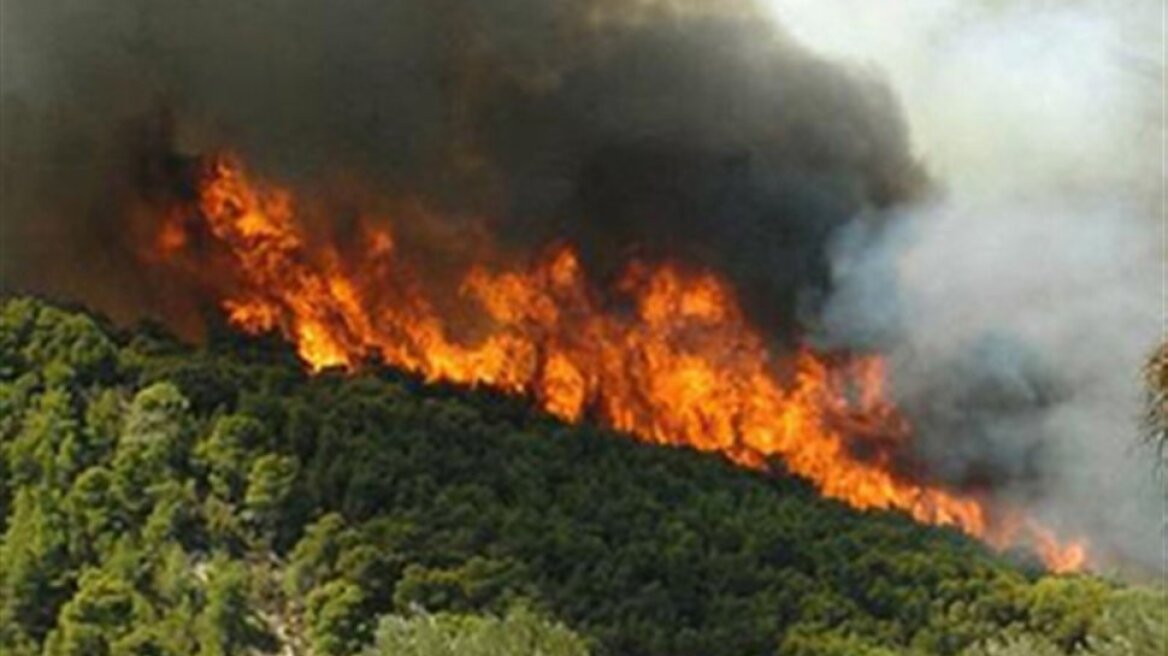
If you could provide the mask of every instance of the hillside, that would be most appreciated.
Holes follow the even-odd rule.
[[[0,305],[0,654],[516,654],[644,656],[998,654],[1159,654],[1166,647],[1161,596],[1089,576],[1045,576],[1027,554],[999,555],[954,531],[923,527],[896,513],[860,512],[821,498],[796,477],[742,470],[713,456],[637,443],[585,425],[567,426],[512,398],[425,384],[372,364],[361,375],[307,375],[287,347],[264,340],[214,334],[205,347],[189,347],[151,326],[123,332],[90,315],[19,297]]]

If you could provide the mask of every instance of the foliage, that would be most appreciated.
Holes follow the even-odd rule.
[[[442,613],[434,615],[423,613],[409,617],[394,615],[383,618],[379,624],[373,646],[362,652],[362,656],[586,656],[589,648],[584,640],[562,625],[542,618],[525,607],[520,606],[510,610],[503,617]]]
[[[293,647],[301,653],[696,655],[779,654],[785,656],[1056,653],[1159,654],[1166,644],[1161,595],[1088,577],[1045,577],[950,530],[922,527],[896,513],[856,511],[818,497],[806,484],[788,476],[745,471],[700,453],[638,444],[586,425],[566,426],[516,400],[481,391],[426,385],[400,372],[370,367],[357,376],[331,372],[308,377],[283,345],[229,335],[195,350],[149,328],[115,334],[99,320],[29,299],[9,299],[0,306],[0,654],[127,654],[224,656]]]
[[[1161,464],[1168,464],[1168,341],[1166,341],[1150,356],[1144,370],[1147,393],[1146,413],[1145,420],[1149,440],[1155,447],[1160,457]]]
[[[306,616],[309,638],[313,647],[313,653],[323,656],[341,656],[354,653],[368,640],[370,631],[368,614],[362,610],[363,592],[356,583],[339,579],[313,589],[306,600]]]

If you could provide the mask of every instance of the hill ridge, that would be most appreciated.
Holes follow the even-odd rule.
[[[225,333],[193,348],[153,329],[119,330],[91,315],[29,298],[0,300],[0,573],[0,651],[16,654],[354,653],[378,649],[393,631],[490,631],[513,620],[561,646],[562,654],[833,654],[1099,653],[1152,653],[1166,638],[1149,620],[1162,598],[1091,576],[1046,576],[1023,554],[999,555],[953,530],[922,527],[896,512],[861,512],[819,497],[797,478],[743,470],[709,455],[626,440],[589,425],[569,426],[494,393],[428,386],[391,370],[309,376],[281,346]]]

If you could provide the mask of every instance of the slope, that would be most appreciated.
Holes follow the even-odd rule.
[[[284,344],[214,330],[204,347],[189,347],[152,325],[121,332],[95,316],[17,297],[0,310],[0,653],[113,654],[357,653],[404,622],[466,617],[533,623],[570,653],[629,655],[1066,653],[1158,653],[1166,638],[1158,615],[1162,597],[1090,576],[1045,576],[1027,554],[998,555],[954,531],[918,526],[901,514],[857,511],[817,497],[808,485],[779,471],[764,476],[691,451],[647,446],[586,425],[567,426],[517,400],[472,390],[431,386],[371,363],[360,375],[307,374]]]

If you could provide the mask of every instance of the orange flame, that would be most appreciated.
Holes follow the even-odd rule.
[[[886,450],[861,458],[854,447],[858,440],[907,440],[911,429],[885,397],[883,361],[875,357],[827,358],[804,348],[793,357],[793,375],[781,376],[761,337],[746,321],[730,288],[718,277],[669,265],[631,265],[615,288],[631,301],[631,308],[614,311],[592,294],[574,250],[563,246],[527,271],[496,271],[473,267],[460,285],[461,300],[478,309],[488,325],[484,335],[468,344],[450,336],[451,323],[421,291],[397,256],[395,240],[387,231],[364,227],[358,257],[342,257],[335,244],[308,243],[288,192],[252,181],[234,160],[213,161],[200,185],[197,212],[213,240],[228,253],[230,284],[217,288],[230,321],[249,333],[277,330],[291,340],[311,368],[353,367],[370,354],[434,381],[487,386],[532,397],[544,410],[567,421],[579,421],[586,413],[602,423],[646,441],[719,452],[742,466],[761,467],[776,457],[791,472],[812,482],[823,494],[860,509],[898,509],[924,523],[953,526],[998,546],[1021,543],[1034,547],[1055,572],[1079,569],[1087,559],[1083,544],[1061,545],[1047,530],[1032,522],[994,521],[981,500],[897,477]],[[190,240],[173,212],[168,212],[155,247],[172,260]]]

